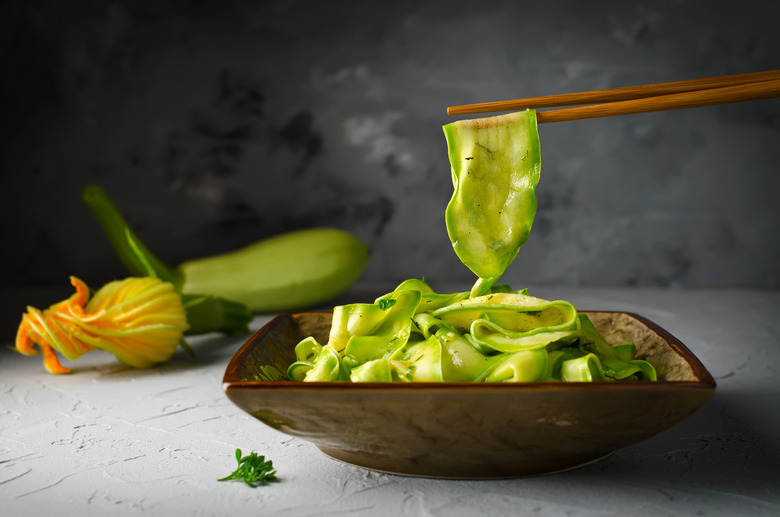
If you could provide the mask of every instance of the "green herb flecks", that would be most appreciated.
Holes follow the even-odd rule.
[[[241,449],[236,449],[235,455],[238,463],[238,467],[233,473],[226,477],[217,480],[220,481],[241,481],[251,487],[255,488],[273,481],[278,481],[276,475],[276,471],[273,467],[272,461],[266,461],[265,457],[254,452],[251,453],[247,456],[242,457],[242,453]]]
[[[378,304],[380,309],[382,310],[386,310],[396,304],[396,300],[394,299],[381,299],[383,300],[379,300]]]

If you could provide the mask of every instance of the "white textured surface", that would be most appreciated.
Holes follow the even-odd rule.
[[[252,419],[230,403],[222,392],[221,379],[228,360],[247,336],[202,338],[192,341],[200,360],[195,364],[182,353],[158,368],[138,372],[116,363],[111,356],[93,352],[73,363],[77,368],[71,376],[51,376],[44,371],[39,358],[25,357],[5,348],[0,351],[0,503],[2,515],[112,515],[130,513],[156,515],[227,515],[245,513],[292,516],[323,515],[771,515],[780,515],[780,415],[780,390],[775,379],[780,357],[780,292],[538,289],[531,292],[545,298],[567,298],[583,309],[629,310],[644,315],[680,338],[704,363],[719,383],[715,396],[705,408],[673,428],[638,445],[620,450],[601,462],[566,473],[529,478],[493,481],[452,481],[410,478],[373,472],[331,460],[308,443],[277,432]],[[280,482],[254,489],[241,484],[215,481],[233,470],[235,448],[267,455],[277,469]],[[257,318],[255,329],[269,318]]]

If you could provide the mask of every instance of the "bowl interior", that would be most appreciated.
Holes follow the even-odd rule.
[[[332,312],[285,313],[277,317],[255,333],[239,350],[230,361],[223,379],[224,383],[286,381],[286,369],[296,360],[294,348],[299,341],[308,336],[313,336],[322,344],[327,343],[332,317]],[[698,382],[714,386],[715,382],[700,360],[680,341],[658,325],[639,315],[625,312],[583,311],[609,343],[614,344],[632,341],[637,345],[637,357],[651,362],[658,370],[659,381],[671,382],[675,381]]]

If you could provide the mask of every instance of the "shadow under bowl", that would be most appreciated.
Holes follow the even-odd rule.
[[[661,327],[638,315],[624,312],[583,311],[611,345],[633,340],[638,349],[637,357],[650,361],[660,373],[658,382],[408,383],[312,383],[276,380],[295,359],[294,347],[302,338],[312,335],[321,343],[326,343],[333,313],[319,312],[281,314],[251,336],[230,360],[222,382],[227,397],[241,409],[276,430],[314,443],[322,452],[341,461],[374,470],[405,475],[444,478],[475,479],[517,477],[566,470],[598,460],[617,449],[651,437],[686,418],[707,403],[716,388],[712,376],[688,348]]]

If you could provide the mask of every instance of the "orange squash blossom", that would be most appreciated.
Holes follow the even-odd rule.
[[[71,283],[77,291],[67,299],[43,311],[29,306],[23,317],[16,336],[15,349],[25,355],[37,355],[36,344],[42,353],[45,369],[54,374],[70,374],[71,370],[60,363],[56,351],[72,360],[96,348],[111,353],[124,363],[139,368],[145,368],[170,359],[188,327],[186,313],[179,295],[171,283],[148,277],[133,277],[108,283],[96,292],[90,300],[88,286],[76,277],[70,277]]]

